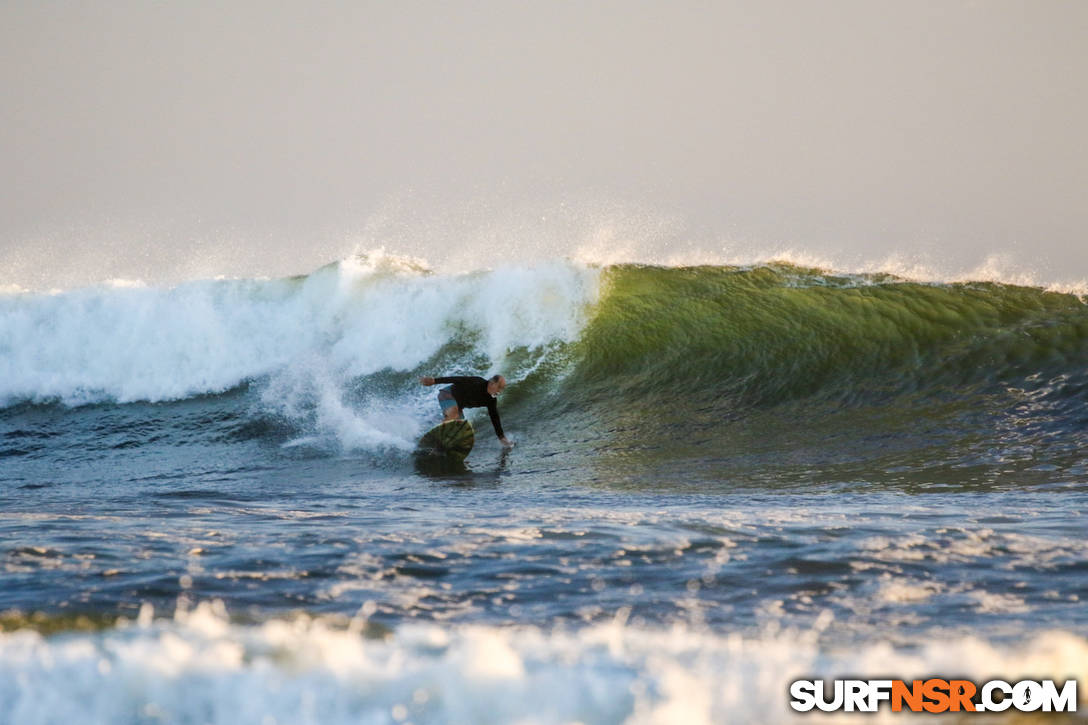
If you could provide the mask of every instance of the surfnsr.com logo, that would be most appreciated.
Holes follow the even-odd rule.
[[[826,712],[875,712],[885,704],[894,712],[907,711],[919,713],[970,712],[1001,712],[1011,708],[1023,712],[1077,712],[1077,680],[1067,680],[1059,688],[1053,680],[1024,680],[1014,683],[998,680],[991,680],[980,685],[967,680],[930,678],[925,680],[871,679],[837,679],[830,683],[820,680],[797,680],[790,684],[790,706],[797,712],[807,712],[816,709]]]

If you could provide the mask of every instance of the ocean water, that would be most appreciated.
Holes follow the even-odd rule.
[[[7,291],[0,306],[0,723],[769,723],[790,721],[788,682],[801,677],[1077,678],[1088,688],[1088,305],[1076,293],[982,281],[919,283],[883,273],[848,274],[787,264],[673,267],[542,262],[455,274],[431,270],[424,262],[374,252],[288,279],[217,279],[154,287],[122,281],[57,292]],[[499,373],[511,382],[499,406],[513,449],[503,450],[482,411],[470,411],[478,444],[463,467],[415,454],[415,440],[440,418],[434,389],[420,386],[420,375]]]

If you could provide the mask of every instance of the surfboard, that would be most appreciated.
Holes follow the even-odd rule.
[[[422,451],[432,451],[441,454],[454,461],[462,462],[472,450],[475,440],[473,427],[467,420],[459,419],[444,422],[428,431],[420,440],[418,446]]]

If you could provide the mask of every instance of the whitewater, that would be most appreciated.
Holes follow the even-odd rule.
[[[0,303],[0,722],[417,723],[758,723],[790,721],[788,681],[802,677],[1088,678],[1088,551],[1082,522],[1088,502],[1088,307],[1076,286],[1023,284],[1029,279],[912,275],[896,268],[836,270],[798,260],[655,264],[546,258],[455,271],[379,250],[349,257],[295,277],[199,279],[161,286],[121,280],[62,290],[4,290]],[[484,415],[471,411],[478,444],[463,468],[415,456],[415,441],[440,415],[420,376],[500,373],[510,381],[498,407],[515,448],[503,450]]]

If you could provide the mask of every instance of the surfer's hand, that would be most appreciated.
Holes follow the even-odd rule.
[[[501,437],[500,440],[505,448],[511,448],[515,445],[512,441],[505,437]]]
[[[435,384],[434,378],[429,376],[425,376],[420,378],[421,384],[425,386],[431,386]]]

